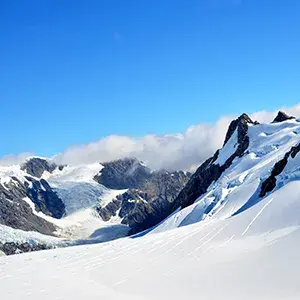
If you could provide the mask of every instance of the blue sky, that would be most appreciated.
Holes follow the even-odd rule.
[[[0,56],[1,142],[0,155],[29,151],[42,155],[52,155],[74,144],[82,144],[97,140],[110,134],[118,134],[138,137],[151,133],[159,134],[182,132],[190,125],[205,122],[213,123],[223,115],[262,110],[272,110],[284,105],[290,106],[299,102],[300,96],[300,2],[296,0],[175,0],[95,1],[33,0],[17,1],[0,1]]]

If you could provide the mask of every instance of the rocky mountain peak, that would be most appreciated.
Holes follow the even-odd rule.
[[[56,169],[57,165],[54,163],[50,162],[47,160],[42,158],[36,157],[32,157],[24,163],[23,164],[20,168],[28,174],[37,178],[41,178],[41,177],[45,171],[48,171],[50,173],[51,173]]]
[[[295,119],[295,117],[291,116],[290,116],[284,112],[283,111],[279,111],[277,115],[273,121],[272,123],[277,123],[282,122],[288,120]]]
[[[28,193],[28,182],[22,182],[17,178],[13,176],[9,182],[2,184],[0,182],[0,224],[8,226],[13,228],[20,229],[27,231],[36,231],[45,234],[51,235],[55,230],[55,226],[51,223],[50,223],[34,214],[34,213],[29,205],[24,199],[29,196]]]
[[[171,207],[178,194],[188,181],[191,175],[189,172],[178,171],[172,172],[161,170],[152,171],[144,165],[138,159],[122,159],[102,164],[104,167],[94,179],[105,186],[114,189],[127,189],[127,191],[119,195],[105,206],[98,206],[97,211],[103,220],[107,221],[113,216],[118,215],[122,220],[123,224],[129,225],[130,229],[130,234],[136,233],[155,225],[168,216]]]
[[[27,195],[35,205],[36,210],[42,212],[46,215],[50,216],[54,218],[59,219],[63,217],[65,213],[65,205],[62,200],[58,197],[57,193],[51,188],[49,184],[46,180],[42,179],[38,181],[26,175],[26,179],[31,183],[27,188]]]
[[[255,125],[260,123],[252,120],[248,115],[244,113],[239,117],[231,122],[228,129],[223,147],[215,152],[215,154],[204,162],[191,177],[187,184],[180,192],[175,200],[170,213],[174,212],[179,207],[186,207],[192,204],[199,197],[205,193],[210,185],[215,181],[217,181],[225,170],[230,167],[235,158],[242,157],[249,146],[248,125],[250,124]],[[218,158],[222,150],[237,129],[237,148],[226,158],[222,164],[218,163]]]
[[[125,158],[109,162],[103,163],[102,164],[104,167],[94,178],[95,181],[109,188],[114,189],[119,189],[134,188],[138,187],[146,180],[152,175],[150,169],[143,165],[143,163],[135,158]]]
[[[260,124],[256,121],[254,121],[245,113],[244,113],[236,119],[231,122],[227,131],[225,139],[223,146],[226,144],[236,129],[236,128],[240,128],[238,130],[242,132],[246,132],[247,131],[246,128],[248,128],[248,124],[255,124],[253,125]]]

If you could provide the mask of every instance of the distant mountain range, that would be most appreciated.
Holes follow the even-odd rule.
[[[100,163],[74,166],[58,165],[47,159],[38,157],[31,157],[24,164],[5,167],[0,167],[0,224],[16,229],[29,232],[33,231],[45,235],[74,240],[96,238],[101,241],[139,232],[155,225],[168,215],[164,213],[190,178],[191,174],[183,171],[169,172],[164,170],[152,171],[141,162],[134,158],[128,158],[101,164]],[[0,236],[1,244],[18,242],[21,246],[32,239],[30,233],[18,235],[21,241],[11,239],[9,235]],[[10,244],[14,251],[16,245]],[[39,245],[44,245],[43,238]],[[45,245],[49,242],[46,238]]]
[[[0,167],[0,225],[0,250],[7,254],[30,251],[59,246],[106,241],[151,230],[155,232],[189,224],[220,215],[225,218],[238,215],[298,177],[297,155],[300,150],[300,121],[280,111],[271,124],[260,124],[244,114],[232,121],[226,134],[223,147],[201,165],[194,174],[180,170],[173,172],[162,170],[152,170],[135,158],[127,158],[110,162],[81,165],[58,165],[50,160],[39,157],[32,157],[21,165]]]

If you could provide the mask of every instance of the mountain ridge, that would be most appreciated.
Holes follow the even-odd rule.
[[[0,200],[7,205],[2,205],[5,210],[0,211],[0,224],[6,225],[16,229],[39,232],[43,234],[55,236],[65,239],[88,239],[92,236],[95,241],[105,241],[108,235],[110,240],[113,235],[107,233],[106,226],[114,226],[111,231],[115,233],[116,238],[122,236],[127,235],[130,228],[135,226],[135,220],[128,221],[127,214],[146,219],[142,215],[146,207],[151,207],[150,201],[157,199],[161,201],[173,199],[191,175],[185,172],[180,172],[152,171],[136,159],[131,158],[100,164],[83,165],[75,166],[59,165],[40,157],[33,157],[27,159],[22,165],[18,166],[0,168]],[[134,198],[132,192],[136,187],[140,191],[144,189],[145,200],[139,203],[140,198]],[[164,200],[159,194],[163,192],[159,178],[164,174],[165,182],[169,183],[169,188],[164,190],[165,196]],[[119,198],[118,207],[114,210],[107,210],[107,218],[102,212],[101,207],[111,207]],[[111,185],[107,179],[102,180],[102,173],[107,174],[112,171],[111,178],[115,185]],[[5,249],[15,249],[16,245],[7,244],[0,236],[0,242],[4,243]],[[131,193],[131,198],[126,200],[119,197],[125,192]],[[27,240],[19,242],[19,250],[23,251],[28,246],[22,246]],[[18,218],[13,219],[17,208],[22,208]],[[141,178],[140,173],[135,173],[133,167],[137,170],[142,170],[145,176]],[[116,184],[121,179],[124,185]],[[119,170],[119,164],[123,165],[123,169]],[[96,233],[102,238],[97,238]],[[124,227],[118,227],[120,223]],[[106,232],[104,238],[102,232]]]
[[[280,111],[271,124],[261,124],[252,120],[246,113],[231,122],[225,137],[223,147],[216,151],[214,155],[201,164],[194,174],[181,171],[171,172],[163,170],[151,170],[143,163],[132,157],[100,164],[73,166],[60,166],[39,158],[28,159],[18,170],[17,174],[26,184],[16,177],[13,192],[16,194],[15,185],[24,186],[18,200],[23,208],[29,204],[34,206],[30,216],[42,216],[43,227],[50,221],[50,234],[60,231],[60,236],[80,237],[82,239],[92,236],[97,243],[97,235],[105,242],[104,232],[115,231],[117,237],[136,234],[145,230],[150,233],[185,225],[214,217],[216,213],[230,217],[235,216],[255,205],[284,185],[283,176],[292,176],[290,164],[298,159],[300,125],[298,120]],[[7,194],[7,182],[14,181],[13,171],[9,178],[0,176],[3,191]],[[229,200],[238,193],[244,193],[238,206],[231,206],[237,200]],[[52,203],[56,203],[53,208],[60,208],[57,213],[49,205],[48,194],[52,196]],[[107,230],[107,225],[113,226]],[[25,195],[28,199],[23,201]]]

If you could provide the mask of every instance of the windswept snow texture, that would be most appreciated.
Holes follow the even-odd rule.
[[[210,219],[190,225],[134,239],[126,238],[103,244],[65,248],[0,258],[0,288],[3,299],[11,300],[64,299],[76,300],[87,299],[130,299],[145,300],[186,299],[193,300],[204,299],[217,300],[221,299],[250,300],[299,299],[300,291],[299,278],[300,262],[299,258],[300,236],[299,198],[295,190],[300,188],[300,182],[293,181],[264,199],[261,202],[240,214],[227,219]]]

